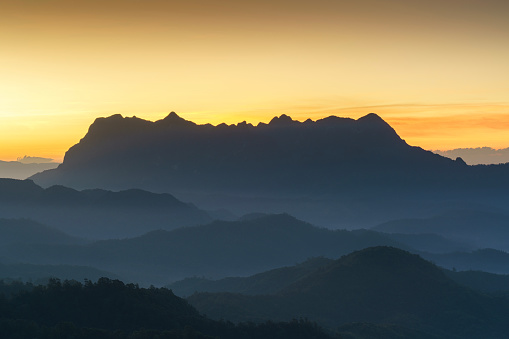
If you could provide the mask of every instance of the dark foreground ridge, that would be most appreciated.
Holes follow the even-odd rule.
[[[280,285],[269,295],[251,295],[228,293],[197,293],[188,299],[198,310],[213,318],[240,321],[284,320],[294,317],[304,317],[329,328],[351,327],[351,323],[371,323],[387,330],[392,327],[393,335],[387,335],[388,338],[404,337],[443,338],[503,338],[509,328],[505,319],[509,316],[509,304],[508,299],[489,297],[459,285],[445,275],[443,271],[431,263],[405,251],[390,247],[371,247],[345,256],[328,264],[319,264],[306,275],[295,281],[295,276],[282,271],[264,274],[264,278],[273,280],[264,284]],[[283,275],[287,286],[278,281]],[[254,276],[250,282],[256,282]]]
[[[305,339],[309,338],[330,339],[338,337],[326,333],[314,324],[306,321],[268,322],[261,324],[245,324],[235,325],[231,323],[213,321],[201,315],[183,299],[175,296],[170,290],[153,288],[145,289],[133,284],[125,284],[118,280],[100,278],[96,284],[86,280],[85,285],[75,281],[65,281],[53,280],[46,286],[37,286],[14,284],[5,284],[0,280],[0,331],[2,338],[70,338],[85,339],[108,338],[123,339],[162,338],[166,339],[181,338],[216,338],[227,339],[242,338],[249,339],[262,338],[275,339],[290,338]]]

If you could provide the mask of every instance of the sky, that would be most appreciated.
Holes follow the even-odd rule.
[[[0,160],[13,160],[24,155],[51,158],[61,161],[66,150],[82,138],[95,118],[119,113],[151,120],[163,119],[171,110],[196,123],[268,122],[275,115],[287,114],[298,120],[317,119],[332,115],[355,118],[374,112],[393,126],[398,134],[410,144],[429,149],[447,149],[486,146],[496,148],[509,148],[509,2],[505,0],[348,0],[260,0],[256,1],[206,0],[1,0],[0,8]]]

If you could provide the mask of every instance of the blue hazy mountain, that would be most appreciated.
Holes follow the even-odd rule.
[[[438,237],[413,235],[407,239],[413,246],[418,245],[419,250],[399,240],[392,235],[366,230],[331,230],[317,227],[284,214],[282,215],[269,215],[242,221],[216,221],[204,225],[180,228],[170,231],[161,230],[153,231],[138,237],[125,239],[96,241],[78,245],[20,243],[13,247],[0,247],[0,256],[12,261],[44,265],[55,264],[90,266],[114,273],[130,281],[146,284],[165,285],[173,281],[194,276],[212,278],[216,279],[231,276],[244,276],[304,261],[309,258],[322,256],[334,259],[353,251],[372,246],[386,245],[398,247],[431,256],[436,263],[450,268],[473,269],[493,268],[491,258],[478,257],[482,252],[461,252],[463,245],[441,239],[443,245],[435,246]],[[497,268],[507,267],[509,274],[509,255],[496,262]],[[449,251],[464,254],[457,257],[450,257],[441,246],[449,247]],[[468,267],[469,257],[477,257],[478,263],[473,267]],[[426,248],[430,250],[437,249],[436,252],[421,252]]]
[[[21,158],[17,161],[0,161],[0,178],[25,179],[37,173],[47,170],[56,168],[60,164],[46,161],[51,159],[38,158],[24,157],[26,158]]]
[[[478,247],[488,247],[502,250],[509,251],[509,245],[507,241],[509,237],[509,214],[498,211],[478,210],[473,209],[465,210],[451,210],[433,217],[401,219],[391,221],[380,224],[372,228],[373,230],[390,233],[415,234],[419,234],[430,233],[439,235]]]
[[[124,238],[143,234],[149,231],[160,229],[170,229],[209,222],[213,219],[204,211],[191,204],[182,202],[169,194],[157,194],[137,189],[133,189],[116,192],[99,189],[79,191],[59,185],[44,189],[29,180],[0,179],[0,215],[5,218],[25,218],[34,220],[53,227],[71,235],[92,239],[103,238]]]

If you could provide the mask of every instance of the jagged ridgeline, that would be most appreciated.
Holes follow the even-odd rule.
[[[58,168],[42,172],[31,177],[36,183],[45,187],[58,184],[79,189],[95,188],[116,189],[140,188],[156,192],[166,192],[209,209],[226,208],[238,214],[255,211],[286,212],[324,226],[337,225],[338,221],[351,226],[371,226],[375,223],[397,218],[421,215],[445,201],[460,200],[461,204],[474,203],[506,205],[509,182],[509,165],[468,166],[460,159],[455,161],[410,145],[400,138],[392,127],[375,114],[369,114],[356,120],[332,116],[315,121],[298,122],[285,115],[273,118],[269,124],[260,123],[256,126],[244,122],[236,125],[198,125],[171,112],[165,119],[153,122],[134,117],[126,118],[119,115],[96,119],[83,139],[67,151],[63,162]],[[437,205],[423,207],[423,199]]]
[[[367,184],[381,186],[388,184],[408,184],[419,176],[422,183],[433,183],[439,174],[451,178],[465,167],[463,163],[451,160],[409,145],[385,122],[375,114],[370,114],[357,120],[346,118],[330,117],[316,121],[297,122],[285,115],[275,118],[268,124],[261,123],[256,126],[245,123],[234,125],[199,125],[181,118],[174,112],[163,119],[155,122],[146,121],[135,117],[125,119],[120,115],[97,119],[90,127],[86,136],[66,153],[63,164],[56,169],[32,176],[35,181],[45,186],[57,184],[78,188],[92,188],[98,186],[117,189],[137,187],[153,190],[165,189],[174,192],[184,190],[254,191],[261,190],[294,191],[298,189],[326,191]],[[437,168],[441,173],[428,172]]]

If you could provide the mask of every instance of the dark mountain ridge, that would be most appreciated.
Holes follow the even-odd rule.
[[[195,225],[209,222],[213,219],[204,211],[189,203],[185,203],[166,193],[158,194],[136,189],[132,189],[116,192],[99,189],[78,191],[67,187],[57,185],[44,189],[30,180],[0,179],[0,215],[5,218],[29,218],[48,225],[75,236],[94,239],[134,237],[156,229],[172,229],[183,226]]]
[[[368,322],[381,325],[397,325],[409,329],[426,333],[426,337],[455,338],[482,338],[486,337],[501,338],[506,335],[508,327],[505,319],[509,314],[509,304],[507,300],[488,297],[457,284],[446,276],[439,268],[415,255],[395,248],[385,247],[375,247],[354,252],[314,271],[284,288],[274,295],[254,296],[226,293],[199,293],[187,298],[198,310],[213,318],[220,318],[235,321],[263,321],[263,319],[285,319],[293,317],[304,317],[330,328],[336,328],[350,322]]]
[[[205,225],[181,228],[170,231],[158,230],[134,238],[115,240],[105,240],[77,246],[61,245],[30,244],[20,245],[5,250],[0,248],[0,255],[21,262],[37,264],[60,264],[90,266],[115,273],[132,281],[151,284],[164,285],[172,281],[195,275],[216,278],[235,275],[243,276],[303,261],[309,257],[324,256],[335,258],[354,250],[377,245],[390,245],[404,247],[404,245],[376,232],[333,230],[318,228],[287,215],[271,215],[252,220],[231,222],[215,221]]]
[[[406,144],[386,122],[373,113],[356,120],[333,116],[315,121],[298,122],[285,115],[273,118],[269,124],[260,123],[256,126],[244,123],[233,125],[197,125],[180,117],[172,112],[164,119],[152,122],[133,117],[125,119],[120,115],[96,119],[83,139],[67,151],[63,163],[57,169],[32,176],[35,181],[44,186],[59,184],[82,189],[100,187],[119,189],[134,187],[150,189],[165,189],[172,192],[195,191],[243,192],[247,189],[253,193],[262,190],[280,190],[292,192],[299,189],[335,192],[329,190],[357,186],[362,183],[381,186],[396,182],[407,182],[408,174],[401,176],[409,170],[424,172],[439,165],[445,171],[466,167],[462,164]],[[399,172],[397,177],[392,173],[394,169]],[[371,169],[376,164],[376,172]]]
[[[332,116],[315,121],[309,119],[303,122],[296,121],[285,115],[273,118],[269,124],[260,123],[256,126],[244,122],[234,125],[197,125],[171,112],[166,118],[153,122],[134,117],[126,118],[119,115],[96,119],[83,139],[67,151],[63,162],[58,168],[40,173],[30,177],[37,183],[45,187],[57,184],[80,189],[98,188],[119,190],[137,188],[158,192],[167,192],[208,209],[226,208],[239,215],[256,211],[275,213],[286,212],[319,225],[336,228],[364,227],[400,217],[415,217],[443,211],[450,204],[478,204],[506,206],[509,183],[509,165],[468,166],[461,160],[455,161],[407,144],[383,119],[372,113],[356,120]]]

